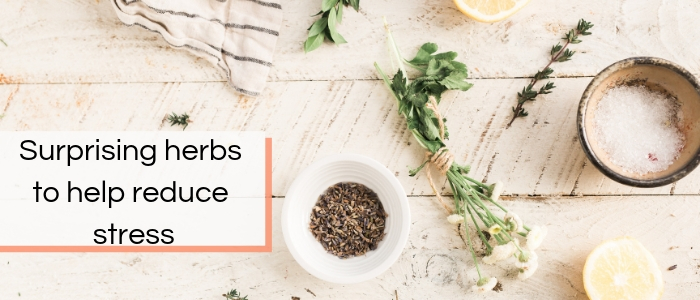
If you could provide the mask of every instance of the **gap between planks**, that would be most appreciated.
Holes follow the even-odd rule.
[[[87,81],[65,82],[0,82],[0,85],[58,85],[103,84],[153,84],[176,83],[224,83],[228,81],[224,80],[188,80],[186,81],[108,81]],[[300,79],[278,80],[269,80],[268,83],[283,83],[306,82],[342,82],[365,81],[381,81],[381,78],[345,78],[343,79]],[[532,77],[515,76],[515,77],[497,77],[470,77],[466,80],[507,80],[532,79]],[[551,77],[550,80],[563,79],[592,78],[595,76],[583,75],[579,76],[575,75],[565,75],[563,76]],[[409,80],[414,80],[416,76],[409,76]],[[693,74],[694,76],[698,77],[698,75]]]

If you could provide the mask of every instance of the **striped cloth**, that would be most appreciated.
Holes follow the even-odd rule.
[[[203,56],[223,69],[227,75],[230,85],[237,91],[247,95],[258,96],[264,88],[270,68],[282,20],[282,6],[275,0],[111,0],[120,20],[128,26],[136,25],[161,34],[172,47],[185,48]]]

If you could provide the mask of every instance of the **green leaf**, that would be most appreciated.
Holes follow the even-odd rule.
[[[463,72],[465,75],[468,74],[467,66],[463,63],[456,61],[452,61],[450,62],[455,71]]]
[[[313,37],[319,34],[327,27],[328,23],[328,19],[324,17],[323,17],[314,22],[310,28],[309,29],[308,37]]]
[[[322,5],[322,11],[327,12],[325,11],[329,11],[332,8],[337,4],[338,0],[323,0]]]
[[[308,38],[304,45],[305,54],[306,53],[310,52],[318,48],[323,42],[325,36],[323,32],[314,36]]]
[[[434,55],[434,58],[440,60],[447,60],[451,61],[455,59],[458,56],[456,52],[454,52],[450,51],[450,52],[441,53]]]
[[[433,76],[439,73],[440,69],[440,64],[438,61],[434,59],[430,59],[430,60],[425,71],[425,74],[429,76]]]
[[[343,9],[344,5],[339,5],[337,11],[337,22],[338,24],[342,23],[343,13]]]
[[[439,128],[433,123],[432,118],[428,117],[425,117],[423,122],[427,126],[424,130],[425,136],[427,140],[432,141],[437,140],[440,138],[439,133]]]
[[[410,102],[416,107],[423,107],[428,101],[428,95],[424,93],[412,93],[407,95],[406,94],[406,99]]]
[[[310,16],[313,17],[320,15],[324,13],[325,12],[321,10],[321,12],[320,10],[317,14]]]
[[[408,61],[408,63],[416,65],[424,65],[429,63],[429,62],[432,58],[431,54],[436,52],[438,48],[438,46],[434,43],[424,43],[420,48],[415,57],[415,58],[410,61]]]
[[[419,171],[423,169],[425,165],[430,161],[426,160],[418,167],[414,169],[409,170],[409,175],[410,177],[414,177]]]
[[[448,76],[444,79],[439,82],[449,89],[453,90],[457,90],[466,91],[474,85],[463,80],[467,79],[467,75],[463,73],[459,72],[453,72]]]
[[[338,33],[336,28],[337,22],[337,12],[335,7],[331,9],[328,21],[328,28],[330,36],[330,37],[336,44],[340,44],[347,43],[347,41]]]
[[[336,33],[332,35],[332,40],[337,44],[343,44],[347,43],[347,42],[342,35],[339,34],[341,33],[334,32]]]
[[[559,43],[556,44],[558,45],[553,46],[550,52],[550,56],[551,54],[552,56],[559,52],[562,48],[562,45]]]
[[[359,1],[361,0],[350,0],[350,3],[354,10],[359,12],[359,4],[360,6]]]

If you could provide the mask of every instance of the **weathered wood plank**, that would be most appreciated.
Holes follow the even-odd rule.
[[[326,155],[347,152],[368,155],[389,167],[397,176],[409,195],[433,195],[423,172],[413,178],[408,176],[408,170],[422,163],[423,152],[406,129],[405,120],[396,113],[395,103],[381,81],[274,82],[266,94],[256,99],[236,95],[223,82],[204,83],[112,84],[46,84],[0,85],[0,130],[175,130],[162,122],[162,117],[171,112],[188,112],[194,121],[186,130],[265,130],[274,141],[273,195],[282,196],[300,171],[314,161]],[[589,164],[579,145],[575,124],[578,99],[590,78],[557,79],[557,91],[527,106],[532,115],[516,122],[512,128],[504,129],[510,116],[514,93],[527,82],[522,79],[474,80],[475,86],[469,92],[451,92],[446,94],[441,105],[450,133],[449,145],[459,162],[472,164],[472,177],[489,182],[504,181],[507,194],[534,195],[551,195],[670,194],[698,194],[700,190],[700,172],[693,173],[675,185],[652,189],[630,188],[611,181]],[[443,193],[450,192],[441,183]]]
[[[549,48],[582,17],[594,22],[593,34],[574,48],[578,53],[572,62],[556,65],[556,76],[591,76],[615,61],[632,56],[646,55],[667,58],[689,68],[693,73],[700,74],[700,65],[695,58],[700,51],[700,44],[695,42],[700,35],[700,20],[695,17],[700,11],[700,2],[689,0],[606,1],[566,1],[546,0],[534,1],[509,20],[493,24],[484,24],[473,21],[457,11],[451,2],[438,0],[420,1],[364,1],[360,14],[349,9],[339,30],[350,43],[338,47],[326,45],[306,56],[302,49],[307,27],[315,20],[309,16],[319,11],[320,1],[291,0],[284,5],[285,17],[280,34],[271,81],[310,80],[376,79],[372,61],[388,62],[381,16],[386,16],[404,53],[410,56],[424,41],[436,42],[444,49],[457,51],[470,68],[473,78],[506,78],[530,76],[545,63]],[[0,45],[0,82],[51,83],[74,82],[163,82],[223,81],[224,76],[219,69],[183,50],[172,49],[156,34],[142,29],[123,26],[117,19],[108,1],[75,0],[71,1],[5,1],[0,12],[0,36],[9,46]]]
[[[308,274],[296,263],[288,252],[278,225],[283,199],[274,199],[273,253],[256,254],[234,253],[227,254],[187,253],[154,254],[142,253],[0,254],[0,299],[14,299],[20,293],[24,299],[220,299],[220,295],[232,288],[238,288],[253,299],[290,299],[293,295],[306,299],[393,299],[394,290],[398,291],[399,299],[465,299],[474,297],[469,288],[475,283],[476,272],[463,242],[457,234],[457,228],[447,223],[441,207],[433,197],[410,197],[413,219],[409,242],[399,260],[384,274],[360,285],[339,285],[327,283]],[[483,266],[483,271],[502,280],[504,291],[490,295],[494,299],[587,299],[583,289],[581,273],[587,254],[602,241],[628,234],[641,241],[654,255],[662,269],[666,284],[664,299],[694,299],[700,295],[700,248],[695,231],[687,229],[697,227],[700,209],[697,196],[634,196],[629,197],[591,197],[519,198],[515,201],[504,201],[504,206],[517,212],[528,222],[547,225],[550,233],[539,251],[540,266],[536,274],[525,282],[515,279],[509,266]],[[673,272],[665,270],[672,265],[679,265]],[[304,290],[312,290],[316,297]]]

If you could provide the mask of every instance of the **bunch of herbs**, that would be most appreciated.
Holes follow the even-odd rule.
[[[547,231],[537,226],[530,228],[524,225],[518,216],[506,209],[497,202],[503,189],[503,183],[485,184],[468,176],[469,166],[455,163],[445,144],[449,134],[444,124],[447,120],[441,117],[434,102],[439,104],[443,92],[450,90],[466,91],[473,85],[465,81],[468,74],[466,65],[455,60],[458,55],[454,52],[437,53],[438,46],[433,43],[425,43],[412,60],[403,60],[385,20],[391,52],[394,56],[393,61],[398,62],[399,69],[391,80],[375,62],[375,67],[397,102],[399,114],[405,117],[409,129],[416,140],[428,152],[427,159],[417,168],[409,172],[412,177],[429,163],[436,164],[430,157],[441,156],[450,156],[444,165],[438,167],[446,177],[454,198],[454,209],[446,208],[451,215],[447,218],[450,223],[456,224],[465,223],[459,228],[464,230],[469,251],[475,264],[479,279],[472,289],[481,292],[489,291],[500,286],[496,278],[482,275],[472,238],[480,239],[486,249],[486,256],[481,261],[489,264],[512,257],[517,258],[516,268],[523,279],[532,275],[537,267],[537,256],[532,251],[539,246]],[[406,75],[405,64],[419,71],[419,76],[411,81]],[[527,238],[527,247],[519,245],[522,237]],[[469,222],[473,223],[475,234],[470,233]]]

